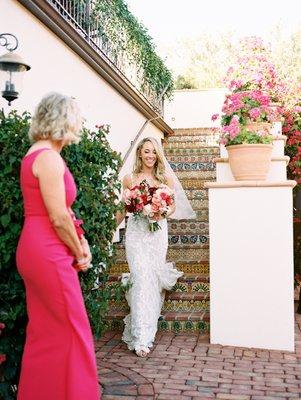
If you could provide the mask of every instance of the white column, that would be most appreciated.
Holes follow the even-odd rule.
[[[270,182],[264,181],[232,182],[209,182],[205,185],[209,188],[210,264],[210,337],[211,343],[227,345],[294,351],[294,312],[292,198],[292,188],[296,183],[292,181]]]

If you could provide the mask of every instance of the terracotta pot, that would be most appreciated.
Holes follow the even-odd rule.
[[[231,170],[235,180],[266,180],[267,175],[270,167],[271,161],[271,157],[273,146],[272,144],[243,144],[239,145],[232,145],[226,147],[229,157],[229,162]]]

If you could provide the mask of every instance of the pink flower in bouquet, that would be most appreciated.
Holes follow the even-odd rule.
[[[153,214],[157,214],[161,211],[160,206],[162,204],[156,204],[153,199],[153,203],[151,205],[151,210]]]
[[[213,115],[212,115],[211,119],[212,121],[216,121],[219,115],[220,114],[215,114]]]

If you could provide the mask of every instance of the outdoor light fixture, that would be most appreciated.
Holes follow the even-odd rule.
[[[18,42],[17,38],[13,35],[9,33],[2,33],[0,36],[0,45],[5,47],[10,51],[0,57],[0,83],[4,80],[4,90],[2,90],[2,97],[6,99],[10,106],[12,101],[18,98],[24,72],[28,71],[31,67],[23,61],[21,57],[13,51],[18,47]]]

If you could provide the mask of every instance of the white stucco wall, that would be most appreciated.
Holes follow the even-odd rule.
[[[11,109],[16,109],[21,112],[25,110],[32,112],[43,95],[51,91],[57,91],[75,97],[79,103],[87,126],[92,128],[96,125],[107,124],[111,125],[109,140],[112,148],[125,154],[131,142],[147,118],[138,111],[77,55],[35,17],[15,0],[0,0],[0,31],[15,34],[19,40],[19,47],[17,51],[26,62],[32,66],[31,70],[24,75],[24,81],[23,90],[19,98],[13,102],[11,107],[7,107],[7,101],[0,96],[0,107],[7,111]],[[150,136],[160,139],[163,135],[157,127],[150,123],[145,130],[141,137]],[[6,49],[0,46],[0,55],[5,53]]]
[[[211,118],[213,114],[220,113],[224,100],[226,89],[206,89],[202,90],[179,90],[174,92],[173,98],[170,102],[166,102],[165,106],[164,117],[167,123],[174,129],[179,128],[218,127],[219,125],[218,121],[212,122]]]

